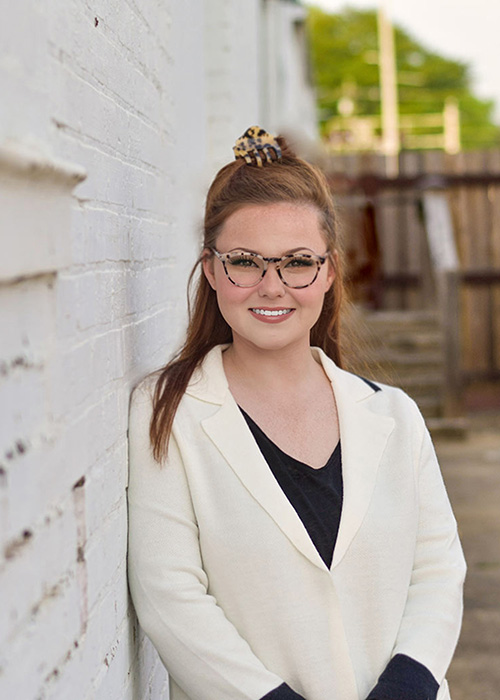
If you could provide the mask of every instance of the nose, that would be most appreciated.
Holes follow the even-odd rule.
[[[269,263],[263,278],[259,284],[258,291],[261,296],[267,296],[272,298],[276,297],[280,297],[284,295],[286,290],[284,284],[279,276],[277,268],[275,263]]]

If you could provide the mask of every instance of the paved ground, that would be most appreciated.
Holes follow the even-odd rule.
[[[500,700],[500,413],[477,415],[471,419],[471,428],[465,440],[450,441],[436,440],[436,447],[449,493],[457,519],[468,566],[468,572],[465,591],[465,613],[461,637],[448,676],[453,700]]]

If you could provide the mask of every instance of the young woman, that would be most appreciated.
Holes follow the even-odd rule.
[[[133,394],[130,419],[129,552],[130,589],[139,620],[169,672],[171,700],[444,700],[450,697],[444,677],[456,644],[461,621],[464,562],[455,522],[428,433],[415,403],[398,389],[373,383],[343,370],[339,336],[342,278],[336,220],[326,182],[319,171],[294,155],[283,141],[253,127],[237,142],[236,159],[217,174],[207,196],[201,273],[185,343],[176,357],[161,371],[143,381]]]

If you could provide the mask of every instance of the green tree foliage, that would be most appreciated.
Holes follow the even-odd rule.
[[[337,14],[329,14],[310,6],[308,14],[308,29],[321,123],[323,129],[329,118],[339,115],[338,106],[340,97],[349,97],[354,103],[354,115],[380,115],[377,19],[376,11],[364,11],[347,8]],[[452,97],[458,101],[460,113],[462,146],[467,149],[486,148],[500,145],[500,129],[493,121],[494,102],[477,98],[473,93],[470,69],[466,63],[446,58],[428,50],[401,27],[395,26],[395,38],[400,114],[425,114],[442,112],[446,98]]]

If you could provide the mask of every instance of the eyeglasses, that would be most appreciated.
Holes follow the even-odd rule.
[[[232,284],[241,287],[252,287],[257,285],[263,278],[268,268],[269,263],[274,263],[281,281],[290,288],[299,289],[307,287],[314,283],[322,266],[328,257],[326,254],[322,256],[306,253],[291,254],[280,257],[265,257],[258,254],[244,251],[238,251],[226,253],[221,253],[214,248],[209,248],[222,263],[226,275]]]

